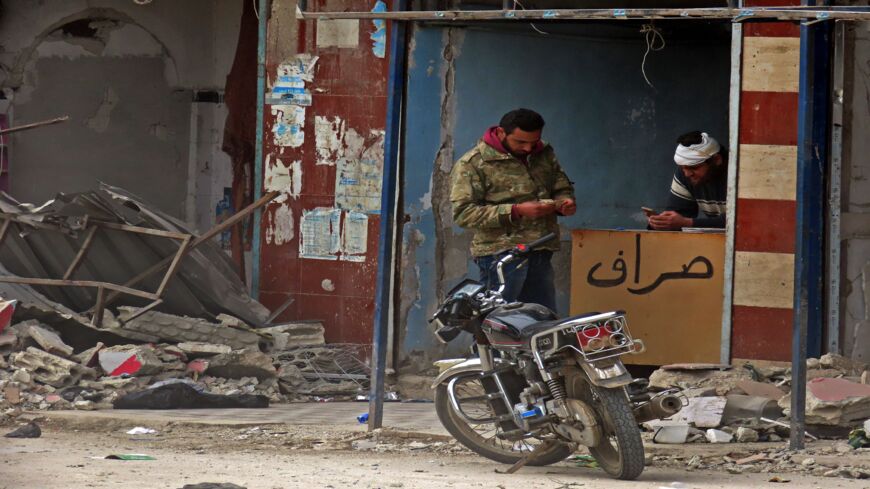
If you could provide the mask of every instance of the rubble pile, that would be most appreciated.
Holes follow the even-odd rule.
[[[790,436],[789,421],[791,381],[791,370],[784,364],[757,362],[740,366],[691,364],[665,366],[655,371],[649,378],[649,391],[680,391],[684,397],[684,408],[671,418],[644,423],[647,440],[661,444],[781,442]],[[807,360],[806,419],[808,437],[812,439],[825,438],[844,440],[867,435],[858,427],[870,417],[870,387],[867,383],[870,376],[870,366],[838,355],[827,354],[820,358]],[[741,464],[722,460],[707,462],[695,460],[689,466],[722,465],[732,471],[753,470],[788,462],[788,455],[773,449],[764,456]],[[843,451],[864,450],[859,443],[842,443]],[[840,472],[857,477],[861,469],[847,467]],[[823,476],[833,469],[828,467],[823,475],[821,466],[811,471]],[[751,463],[751,470],[743,467]]]
[[[227,316],[221,317],[222,323],[150,311],[127,323],[122,323],[128,308],[120,307],[118,319],[107,320],[103,325],[117,334],[126,334],[127,329],[148,337],[110,346],[100,341],[86,349],[70,347],[66,337],[76,332],[65,332],[33,319],[20,321],[0,330],[0,412],[5,419],[27,410],[66,409],[110,409],[117,400],[125,395],[176,382],[186,382],[201,392],[225,396],[254,395],[263,396],[274,403],[302,400],[314,395],[346,396],[351,399],[364,392],[362,380],[368,373],[343,377],[335,362],[342,357],[355,358],[344,349],[322,343],[323,326],[315,322],[279,325],[261,329],[250,328],[241,321]],[[358,369],[366,366],[364,358],[356,360]],[[297,343],[294,332],[300,332],[301,339]]]

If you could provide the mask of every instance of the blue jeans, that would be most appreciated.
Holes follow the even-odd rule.
[[[505,266],[504,271],[506,286],[502,294],[504,299],[508,302],[518,301],[543,305],[555,311],[556,307],[554,276],[553,268],[551,263],[552,251],[541,250],[531,252],[528,256],[526,261],[516,261]],[[505,254],[484,256],[473,258],[480,270],[480,280],[491,289],[497,289],[499,284],[498,277],[493,264]]]

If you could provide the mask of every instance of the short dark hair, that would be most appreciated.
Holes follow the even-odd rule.
[[[507,134],[511,134],[514,130],[518,128],[524,131],[531,132],[538,131],[544,128],[545,122],[541,115],[531,109],[519,108],[506,113],[500,120],[499,125]]]

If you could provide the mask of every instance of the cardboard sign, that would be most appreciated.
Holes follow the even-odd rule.
[[[621,357],[627,364],[660,365],[682,362],[718,362],[720,355],[725,234],[635,231],[576,230],[572,232],[571,315],[594,311],[624,310],[627,314],[628,327],[633,337],[645,341],[646,353]]]

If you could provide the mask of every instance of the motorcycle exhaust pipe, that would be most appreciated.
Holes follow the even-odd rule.
[[[681,410],[683,406],[682,400],[679,396],[671,394],[667,394],[654,397],[648,402],[634,409],[634,415],[638,424],[656,419],[660,419],[672,416]]]

